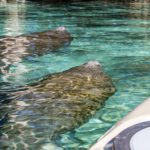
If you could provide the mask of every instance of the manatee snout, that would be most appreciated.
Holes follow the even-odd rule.
[[[98,67],[102,67],[102,65],[97,61],[90,61],[86,63],[85,66],[87,68],[93,68]]]
[[[87,77],[97,78],[101,77],[101,76],[103,73],[102,66],[100,62],[98,61],[93,60],[91,61],[90,61],[82,65],[82,67],[80,66],[78,70],[78,73],[83,75]]]
[[[66,28],[62,26],[57,28],[56,27],[56,31],[62,31],[62,32],[66,31]]]
[[[57,27],[55,30],[55,34],[57,35],[58,39],[60,39],[60,40],[63,44],[65,46],[71,45],[70,44],[73,39],[73,38],[70,34],[66,29],[64,26],[59,26],[61,27]]]

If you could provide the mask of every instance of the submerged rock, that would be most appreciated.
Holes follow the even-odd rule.
[[[61,47],[67,45],[69,45],[72,39],[72,38],[68,31],[63,27],[59,27],[54,30],[39,32],[28,34],[21,35],[13,37],[13,36],[0,37],[0,60],[2,64],[4,64],[1,68],[1,69],[6,68],[11,64],[16,62],[20,62],[22,59],[23,58],[29,56],[34,56],[38,55],[39,56],[43,55],[52,51],[56,51],[57,50]]]
[[[3,131],[6,134],[9,141],[13,141],[14,143],[19,141],[23,143],[31,144],[38,147],[43,141],[53,140],[57,138],[60,134],[78,127],[87,120],[90,116],[94,114],[96,110],[101,108],[103,105],[105,100],[115,92],[115,89],[110,78],[103,73],[100,64],[96,61],[91,61],[87,63],[80,66],[75,67],[63,72],[54,74],[48,76],[44,79],[35,84],[31,85],[25,87],[25,90],[12,93],[13,100],[11,103],[8,125],[4,126]],[[35,145],[32,143],[36,143]]]

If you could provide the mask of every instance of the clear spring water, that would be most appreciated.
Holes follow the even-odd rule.
[[[87,149],[102,135],[117,121],[121,119],[125,115],[145,99],[150,96],[149,92],[150,86],[150,37],[150,3],[142,1],[142,3],[138,2],[114,3],[95,1],[90,2],[77,2],[62,4],[43,4],[28,2],[24,4],[19,3],[18,5],[14,3],[4,4],[0,4],[0,35],[18,35],[26,33],[41,31],[51,29],[60,26],[65,26],[73,36],[74,38],[70,47],[66,48],[62,48],[56,53],[51,53],[41,57],[27,58],[18,63],[12,64],[8,73],[4,75],[0,75],[0,90],[4,92],[19,85],[24,85],[44,76],[51,73],[62,71],[81,64],[91,60],[97,60],[101,62],[105,71],[112,79],[117,91],[114,95],[107,100],[104,108],[98,111],[89,121],[73,131],[63,134],[57,142],[59,145],[59,149],[63,148],[67,150],[82,150]],[[44,145],[42,150],[48,150],[52,149],[52,143]],[[6,99],[1,96],[2,101]],[[4,64],[0,64],[1,67]],[[8,147],[7,150],[11,150]],[[30,150],[31,145],[29,145]],[[20,148],[19,150],[24,150]]]

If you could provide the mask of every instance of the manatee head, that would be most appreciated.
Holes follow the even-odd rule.
[[[56,31],[62,32],[66,31],[66,28],[62,26],[57,28],[56,27]]]
[[[84,64],[84,66],[85,68],[89,68],[94,69],[95,68],[99,69],[103,66],[97,61],[90,61]]]
[[[72,69],[71,73],[75,75],[80,75],[81,78],[81,76],[83,77],[98,78],[103,77],[102,65],[97,61],[93,60],[94,61],[90,61],[82,65],[72,68]]]
[[[61,43],[64,43],[62,44],[68,46],[73,39],[73,38],[70,34],[66,29],[65,27],[61,26],[62,27],[57,27],[54,31],[56,37],[58,38]]]

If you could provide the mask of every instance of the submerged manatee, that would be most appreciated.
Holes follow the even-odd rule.
[[[11,64],[16,62],[20,62],[22,59],[23,58],[29,56],[33,56],[37,55],[40,56],[46,53],[57,50],[62,46],[70,44],[72,38],[68,31],[63,27],[59,27],[54,30],[45,31],[28,34],[21,35],[13,37],[13,36],[0,37],[0,60],[3,65],[1,68],[1,71]]]
[[[9,147],[14,143],[23,143],[27,146],[26,144],[34,146],[33,148],[39,149],[41,150],[40,146],[45,142],[56,139],[60,134],[78,127],[88,119],[96,110],[101,108],[105,100],[116,91],[110,78],[103,73],[100,64],[96,61],[91,61],[87,63],[80,66],[75,67],[63,72],[50,75],[46,77],[42,80],[35,84],[31,85],[25,87],[25,90],[12,93],[12,96],[13,99],[11,103],[11,107],[5,106],[10,108],[9,115],[8,123],[3,126],[3,139],[8,139],[9,143]]]

